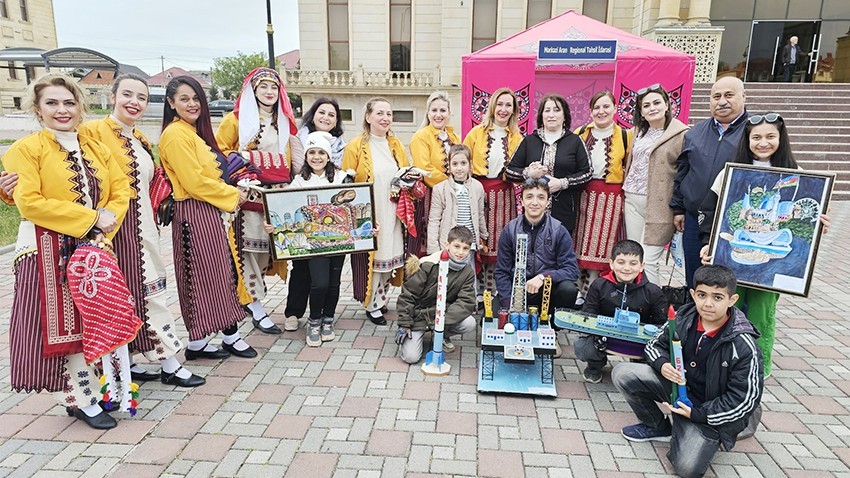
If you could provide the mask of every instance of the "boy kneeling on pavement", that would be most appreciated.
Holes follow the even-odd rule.
[[[588,289],[582,311],[589,314],[613,317],[616,309],[624,305],[629,311],[640,313],[640,321],[645,324],[663,325],[667,319],[667,303],[661,287],[649,282],[643,272],[644,268],[643,247],[633,240],[623,240],[613,246],[609,261],[611,270],[603,274],[592,283]],[[632,342],[593,335],[582,334],[577,339],[574,346],[577,359],[588,363],[582,375],[586,381],[593,383],[601,383],[603,369],[607,363],[607,349],[611,350],[627,356],[642,356],[643,346]]]
[[[675,332],[681,341],[688,398],[694,403],[692,408],[678,401],[675,408],[669,404],[671,384],[679,381],[680,375],[670,363],[669,330],[666,324],[646,346],[644,352],[647,363],[619,363],[612,370],[612,382],[625,398],[641,423],[622,428],[623,437],[631,441],[670,441],[669,459],[676,473],[684,477],[698,477],[704,474],[715,454],[721,446],[727,451],[732,449],[740,432],[751,426],[750,418],[759,406],[763,388],[762,357],[756,342],[758,333],[740,310],[734,307],[739,295],[735,294],[737,283],[734,273],[724,266],[711,265],[699,268],[694,275],[694,288],[690,292],[694,302],[681,306],[677,312]],[[655,403],[660,401],[672,417],[672,425]]]
[[[407,262],[405,273],[406,278],[397,302],[398,326],[396,341],[400,346],[401,359],[408,364],[415,364],[421,359],[425,332],[432,329],[436,313],[437,291],[437,283],[441,250],[420,259],[413,257]],[[451,353],[455,348],[449,337],[477,330],[477,320],[473,315],[476,309],[475,271],[466,263],[473,240],[473,233],[464,226],[454,226],[448,233],[446,248],[449,252],[449,270],[447,280],[446,309],[444,316],[445,329],[443,351]]]

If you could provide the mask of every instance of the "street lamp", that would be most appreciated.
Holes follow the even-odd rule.
[[[267,25],[266,30],[268,38],[269,68],[275,69],[275,58],[274,54],[273,37],[274,32],[272,23],[271,8],[271,0],[266,0],[267,14]]]

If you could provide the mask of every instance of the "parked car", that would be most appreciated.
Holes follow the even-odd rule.
[[[148,107],[143,116],[146,117],[150,117],[162,119],[164,109],[166,89],[161,87],[149,87]]]
[[[225,114],[234,110],[235,102],[230,100],[214,100],[209,103],[210,116],[224,116]]]

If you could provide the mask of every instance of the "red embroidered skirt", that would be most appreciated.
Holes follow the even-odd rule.
[[[502,181],[504,180],[479,177],[477,179],[481,182],[485,193],[485,213],[488,236],[486,243],[488,249],[487,253],[481,252],[480,256],[483,263],[488,264],[496,264],[498,248],[498,239],[501,232],[510,221],[517,217],[516,197],[514,191],[513,183]]]
[[[625,237],[625,228],[623,224],[623,218],[624,196],[622,190],[622,184],[609,184],[601,179],[595,179],[590,181],[580,195],[580,206],[574,240],[578,264],[581,269],[604,270],[608,268],[611,249],[616,242]]]

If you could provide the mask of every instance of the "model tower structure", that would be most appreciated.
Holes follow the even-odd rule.
[[[517,235],[515,265],[515,271],[513,279],[511,303],[512,311],[520,313],[526,312],[527,297],[526,292],[526,276],[527,258],[528,238],[527,234],[522,233]]]

